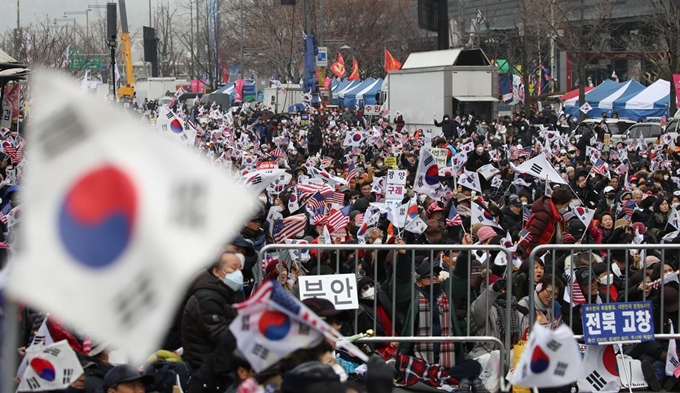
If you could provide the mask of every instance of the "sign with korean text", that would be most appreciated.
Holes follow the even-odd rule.
[[[379,116],[381,113],[381,105],[365,105],[364,108],[364,114],[368,116]]]
[[[12,123],[12,107],[10,106],[2,106],[2,109],[0,121],[0,127],[3,127],[10,128]]]
[[[270,161],[266,161],[258,164],[257,167],[258,170],[264,170],[273,169],[277,168],[278,164],[275,162]]]
[[[582,306],[582,319],[585,345],[602,345],[610,343],[626,343],[654,341],[654,329],[652,313],[652,304],[649,300],[645,302],[635,302],[604,304],[588,304]]]
[[[391,169],[387,172],[385,192],[386,190],[386,200],[397,200],[399,201],[403,200],[406,191],[405,186],[406,182],[407,174],[406,170],[395,170]]]
[[[309,125],[310,121],[309,115],[307,114],[302,114],[300,118],[300,124],[301,126],[305,126]]]
[[[447,160],[447,156],[449,151],[448,149],[434,148],[428,148],[428,150],[436,160],[437,162],[438,169],[440,170],[447,166],[446,164]]]
[[[386,157],[384,160],[384,162],[385,166],[393,168],[397,168],[397,158],[395,157]]]
[[[356,274],[340,274],[338,275],[310,276],[299,276],[300,286],[300,300],[311,298],[321,298],[326,299],[333,303],[335,309],[340,310],[359,309]]]

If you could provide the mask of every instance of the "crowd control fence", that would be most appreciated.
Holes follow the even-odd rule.
[[[465,315],[460,318],[464,333],[458,337],[421,337],[415,334],[414,318],[396,334],[396,323],[392,323],[392,330],[384,335],[359,340],[368,343],[401,342],[423,342],[490,343],[499,349],[502,361],[499,375],[501,390],[506,392],[510,386],[505,377],[512,363],[511,350],[514,344],[507,328],[503,337],[490,336],[488,323],[482,328],[477,329],[472,322],[473,303],[476,295],[473,291],[473,278],[481,274],[484,282],[488,282],[492,270],[485,268],[499,260],[492,255],[503,253],[506,261],[512,261],[512,254],[504,246],[455,245],[373,244],[279,244],[267,246],[260,251],[260,260],[273,253],[278,253],[280,263],[286,263],[285,251],[297,250],[301,255],[306,250],[317,250],[304,265],[308,271],[323,264],[331,266],[335,272],[346,271],[357,272],[367,258],[377,261],[370,264],[372,278],[379,277],[379,269],[387,269],[388,275],[382,282],[375,280],[382,290],[389,291],[392,312],[391,317],[393,322],[406,310],[398,308],[394,289],[397,281],[398,269],[408,268],[411,277],[410,294],[412,299],[416,290],[414,283],[417,257],[426,257],[432,262],[430,274],[436,265],[449,274],[442,282],[441,287],[448,287],[448,295],[462,284],[465,288],[464,305]],[[525,262],[530,269],[523,272],[527,275],[528,295],[533,295],[537,288],[533,279],[534,261],[540,258],[545,274],[552,275],[552,287],[556,289],[556,279],[567,283],[559,294],[555,294],[553,305],[567,311],[568,318],[560,322],[574,322],[574,286],[578,285],[575,280],[574,271],[581,267],[592,269],[597,263],[604,279],[596,284],[601,286],[600,303],[640,301],[649,300],[647,292],[643,290],[640,298],[630,295],[638,284],[632,285],[630,279],[633,274],[642,275],[643,288],[650,286],[663,295],[665,286],[674,281],[679,283],[677,267],[670,272],[662,267],[674,259],[680,262],[680,246],[668,244],[635,244],[589,245],[576,244],[572,245],[542,245],[535,248]],[[510,326],[511,314],[519,299],[513,299],[513,277],[520,273],[511,263],[506,263],[502,270],[507,281],[505,295],[506,307],[506,326]],[[665,326],[661,313],[658,321],[653,321],[660,326],[653,338],[662,340],[680,339],[680,333],[671,334]],[[645,257],[654,254],[659,258],[661,276],[645,268]],[[530,330],[535,320],[535,303],[528,300],[528,325]],[[616,285],[612,280],[613,275],[618,277],[619,291],[615,299],[609,287]],[[586,305],[598,301],[591,292],[582,294]],[[474,261],[484,259],[482,273],[472,269]],[[661,295],[655,297],[658,306],[663,310],[666,299]],[[483,318],[489,320],[491,304],[487,300]],[[354,332],[357,333],[358,310],[354,310]],[[403,255],[408,256],[408,265],[398,262]],[[583,343],[584,335],[575,333],[575,338]],[[256,274],[257,283],[262,281],[262,271]],[[677,321],[673,321],[677,332],[680,321],[680,314]],[[489,292],[482,289],[477,291],[489,297]],[[460,305],[450,300],[452,309]],[[377,317],[373,314],[374,332]],[[374,311],[378,301],[376,296],[373,306]],[[465,273],[464,277],[456,276],[461,272]]]
[[[392,329],[383,336],[376,336],[359,340],[365,343],[397,342],[402,343],[439,343],[446,342],[467,344],[486,343],[500,351],[501,360],[500,385],[504,392],[509,388],[504,378],[508,370],[507,365],[511,364],[509,348],[511,330],[507,329],[505,337],[490,337],[488,323],[477,332],[473,325],[470,305],[475,298],[470,277],[478,277],[484,274],[487,281],[491,272],[487,269],[471,274],[473,261],[479,257],[472,256],[473,252],[486,253],[488,260],[491,254],[504,253],[507,261],[512,261],[512,256],[506,247],[495,245],[482,246],[476,245],[445,245],[383,244],[379,245],[367,244],[274,244],[266,246],[259,251],[259,260],[264,261],[278,259],[279,264],[286,264],[309,251],[314,249],[313,255],[303,266],[307,271],[318,270],[324,264],[332,267],[335,272],[347,271],[358,272],[360,265],[365,268],[370,265],[370,272],[366,272],[375,282],[375,287],[390,294]],[[401,331],[397,332],[398,318],[405,310],[398,305],[396,293],[398,289],[397,276],[401,276],[402,288],[408,287],[410,292],[408,299],[414,299],[416,292],[415,280],[416,274],[416,260],[426,258],[430,263],[430,278],[436,266],[448,273],[448,277],[440,285],[448,295],[456,291],[458,296],[448,298],[450,313],[458,312],[456,319],[460,321],[459,326],[463,325],[463,334],[459,336],[417,336],[415,318],[410,318],[409,326],[401,326]],[[378,296],[374,296],[372,310],[373,332],[377,331],[377,314]],[[359,310],[354,310],[353,332],[357,335],[358,326]],[[512,286],[511,263],[506,268],[507,286]],[[262,269],[255,269],[255,280],[259,284],[263,278]],[[485,317],[489,317],[491,304],[487,297]],[[382,275],[381,269],[387,273],[387,278],[381,281],[376,279]],[[506,291],[507,304],[511,303],[511,291]],[[430,326],[433,326],[434,313],[430,313]],[[510,326],[511,314],[506,312],[508,326]],[[430,286],[430,299],[435,289]],[[461,260],[458,255],[462,252],[466,252]],[[408,277],[408,283],[403,283],[404,276]],[[366,263],[367,258],[373,259],[370,264]],[[417,310],[418,304],[409,304]],[[285,255],[291,251],[296,253],[292,255]],[[404,275],[404,269],[408,269],[408,274]],[[354,288],[357,292],[362,288]]]

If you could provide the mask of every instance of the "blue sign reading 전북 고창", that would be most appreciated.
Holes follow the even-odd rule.
[[[582,319],[585,345],[599,345],[613,343],[626,343],[650,341],[654,340],[654,329],[652,307],[651,301],[639,302],[616,303],[606,304],[586,304],[582,306]]]

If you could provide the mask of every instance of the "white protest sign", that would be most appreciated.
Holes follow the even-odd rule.
[[[12,107],[10,106],[2,106],[2,111],[0,121],[0,127],[3,127],[10,128],[12,123]]]
[[[405,193],[405,187],[407,175],[407,170],[388,170],[387,177],[387,184],[385,189],[386,193],[386,199],[391,200],[396,200],[400,201],[403,200]]]
[[[385,189],[386,193],[386,199],[389,200],[395,200],[399,202],[403,200],[405,193],[405,186],[402,185],[388,184]]]
[[[364,114],[368,116],[379,116],[381,113],[381,106],[379,105],[365,105],[364,108]]]
[[[310,298],[321,298],[326,299],[333,303],[336,310],[359,309],[357,283],[356,275],[352,274],[339,274],[337,275],[311,276],[299,276],[300,286],[300,300],[304,300]]]
[[[430,130],[428,130],[424,132],[424,146],[427,147],[431,146],[432,140],[432,134]]]
[[[387,184],[401,185],[403,186],[406,184],[407,172],[406,170],[395,170],[389,169],[387,175]]]
[[[429,151],[436,160],[437,161],[437,165],[439,169],[441,175],[441,170],[446,167],[447,160],[447,156],[449,151],[448,149],[434,148],[428,148],[427,150]]]

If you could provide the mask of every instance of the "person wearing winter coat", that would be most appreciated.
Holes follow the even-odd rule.
[[[448,140],[458,138],[458,134],[455,126],[453,121],[450,119],[449,115],[444,115],[444,116],[441,122],[437,122],[435,118],[434,125],[441,128],[445,138]]]
[[[558,244],[562,242],[562,235],[564,232],[564,221],[562,214],[568,207],[574,196],[568,189],[560,188],[553,192],[552,196],[544,196],[538,199],[532,206],[532,216],[527,223],[525,228],[528,232],[526,236],[518,243],[517,250],[517,255],[522,259],[526,259],[534,248],[540,245],[549,244]]]
[[[231,348],[232,352],[236,347],[236,341],[229,329],[229,325],[236,318],[237,313],[232,305],[243,300],[241,289],[243,282],[243,276],[241,272],[241,261],[234,252],[225,252],[220,257],[210,268],[199,273],[192,282],[187,293],[188,299],[185,304],[182,316],[181,329],[182,345],[184,350],[183,359],[188,362],[194,371],[192,378],[192,387],[189,391],[201,391],[200,386],[216,386],[226,388],[221,377],[217,375],[211,375],[212,366],[203,362],[215,361],[217,347]],[[199,387],[195,390],[194,386]]]
[[[671,211],[670,205],[666,199],[658,198],[653,206],[652,213],[649,217],[649,219],[646,224],[647,228],[656,238],[660,238],[664,234],[670,232],[668,229],[670,226],[673,231],[675,228],[667,224]]]

